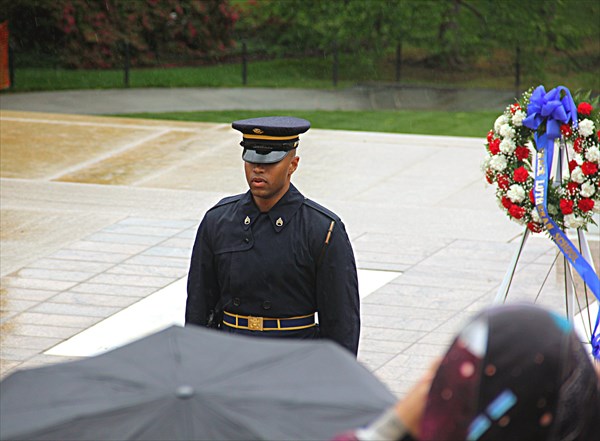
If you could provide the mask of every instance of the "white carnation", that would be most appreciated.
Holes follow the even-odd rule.
[[[526,197],[526,193],[523,187],[522,186],[517,184],[512,184],[509,188],[507,192],[507,197],[514,203],[518,203],[522,202],[525,198]]]
[[[578,127],[579,134],[583,137],[587,137],[593,134],[594,133],[594,129],[595,127],[593,121],[592,121],[588,119],[583,119],[585,120],[580,121]]]
[[[530,214],[533,222],[540,223],[541,219],[540,219],[538,211],[534,208],[535,209],[531,210]]]
[[[570,215],[565,215],[564,220],[566,226],[570,228],[578,228],[584,225],[585,224],[585,220],[576,216],[572,214],[568,214]]]
[[[484,172],[485,171],[489,168],[489,164],[491,159],[491,155],[490,157],[489,155],[484,158],[481,168]]]
[[[506,115],[502,114],[496,120],[494,124],[494,128],[495,132],[499,133],[500,129],[500,127],[508,122]]]
[[[508,155],[513,153],[514,152],[516,148],[516,144],[513,140],[509,138],[504,138],[500,143],[499,147],[501,152]]]
[[[526,118],[526,114],[523,110],[518,110],[513,114],[512,118],[512,122],[515,126],[519,127],[522,126],[522,121]]]
[[[558,212],[558,210],[556,206],[552,204],[548,204],[548,213],[552,215],[556,215]]]
[[[514,137],[515,131],[509,124],[503,124],[500,128],[499,132],[502,137],[506,138],[510,138],[510,139]]]
[[[592,196],[595,192],[595,185],[592,183],[585,181],[581,186],[580,194],[584,197],[588,198]]]
[[[586,178],[582,171],[581,167],[577,166],[571,173],[571,180],[578,183],[583,183],[586,179]]]
[[[490,160],[489,164],[492,169],[498,171],[502,171],[506,168],[507,164],[507,161],[504,155],[502,155],[498,154],[498,155],[493,156]]]
[[[600,162],[600,149],[596,146],[592,146],[586,151],[585,156],[586,159],[591,162]]]

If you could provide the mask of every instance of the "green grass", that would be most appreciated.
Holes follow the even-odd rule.
[[[136,88],[159,87],[243,87],[242,68],[239,63],[192,67],[146,68],[129,69],[129,87]],[[15,92],[53,90],[123,88],[125,83],[125,75],[123,70],[78,70],[43,68],[16,68],[14,86],[11,90]],[[333,83],[330,68],[323,60],[282,60],[249,62],[247,70],[247,86],[254,87],[333,88]],[[347,87],[354,84],[356,80],[340,78],[338,87]],[[359,79],[353,71],[346,74]]]
[[[299,59],[281,59],[249,62],[247,70],[247,87],[333,88],[333,69],[331,57],[314,57]],[[136,68],[129,71],[129,87],[135,88],[156,87],[243,87],[241,63],[224,63],[208,66],[156,68]],[[402,67],[401,84],[429,86],[442,86],[462,88],[486,88],[512,90],[514,86],[513,71],[509,68],[512,62],[508,59],[499,64],[505,68],[500,69],[492,63],[473,67],[462,71],[445,71],[439,68],[428,68],[407,62]],[[119,69],[107,70],[76,70],[45,68],[16,68],[13,92],[51,90],[124,88],[124,71]],[[344,88],[367,82],[394,82],[393,60],[372,58],[360,54],[353,57],[349,55],[341,56],[337,87]],[[583,70],[547,69],[541,74],[529,74],[524,70],[521,83],[522,88],[542,84],[552,87],[563,84],[571,89],[600,90],[600,77],[595,69]]]
[[[113,116],[139,118],[200,122],[230,123],[235,120],[270,115],[284,115],[300,117],[310,120],[312,128],[414,134],[452,136],[477,137],[484,138],[498,116],[499,112],[489,111],[467,112],[407,111],[298,111],[265,110],[261,111],[238,110],[230,111],[207,111],[185,112],[121,114]]]

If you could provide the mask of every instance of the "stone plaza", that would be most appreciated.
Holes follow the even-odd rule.
[[[224,196],[246,192],[238,134],[229,124],[180,122],[98,116],[102,113],[127,111],[126,105],[108,111],[107,96],[96,90],[86,96],[100,108],[77,107],[63,94],[34,94],[26,106],[28,94],[2,95],[0,116],[1,172],[0,212],[1,216],[0,367],[2,377],[19,369],[74,359],[91,354],[64,346],[80,338],[80,348],[99,340],[121,342],[144,333],[144,326],[183,322],[181,302],[185,300],[185,281],[195,232],[204,212]],[[332,209],[343,219],[353,246],[360,274],[362,329],[358,360],[401,397],[434,359],[443,354],[449,342],[469,317],[491,304],[520,242],[524,228],[510,221],[499,211],[492,187],[486,183],[480,168],[485,155],[484,138],[469,138],[363,132],[358,126],[355,131],[312,129],[302,136],[298,154],[301,160],[293,182],[308,197]],[[528,239],[519,260],[507,301],[533,301],[565,313],[564,266],[553,243],[541,233]],[[326,98],[340,110],[354,105],[340,95]],[[590,246],[598,257],[598,228],[587,233]],[[164,103],[177,102],[177,90],[163,90]],[[163,306],[151,308],[150,300],[160,297]],[[205,97],[205,107],[218,97]],[[128,320],[114,320],[125,313]]]

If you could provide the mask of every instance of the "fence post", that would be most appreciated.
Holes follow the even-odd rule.
[[[337,88],[338,80],[338,72],[339,64],[338,47],[337,40],[334,40],[333,43],[333,86]]]
[[[124,85],[127,89],[129,86],[129,80],[130,58],[129,43],[127,39],[124,45],[125,56],[124,57]]]
[[[247,85],[247,47],[246,42],[242,42],[242,82],[244,86]]]

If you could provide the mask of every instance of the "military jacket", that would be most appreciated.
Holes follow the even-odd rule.
[[[320,337],[334,340],[356,354],[358,346],[360,326],[358,283],[354,254],[342,221],[332,212],[304,196],[292,184],[286,193],[269,212],[261,213],[253,201],[251,192],[223,199],[207,212],[199,227],[193,249],[188,278],[188,294],[186,308],[186,323],[207,325],[208,317],[219,301],[226,311],[240,315],[281,318],[300,316],[318,312],[319,330]]]

